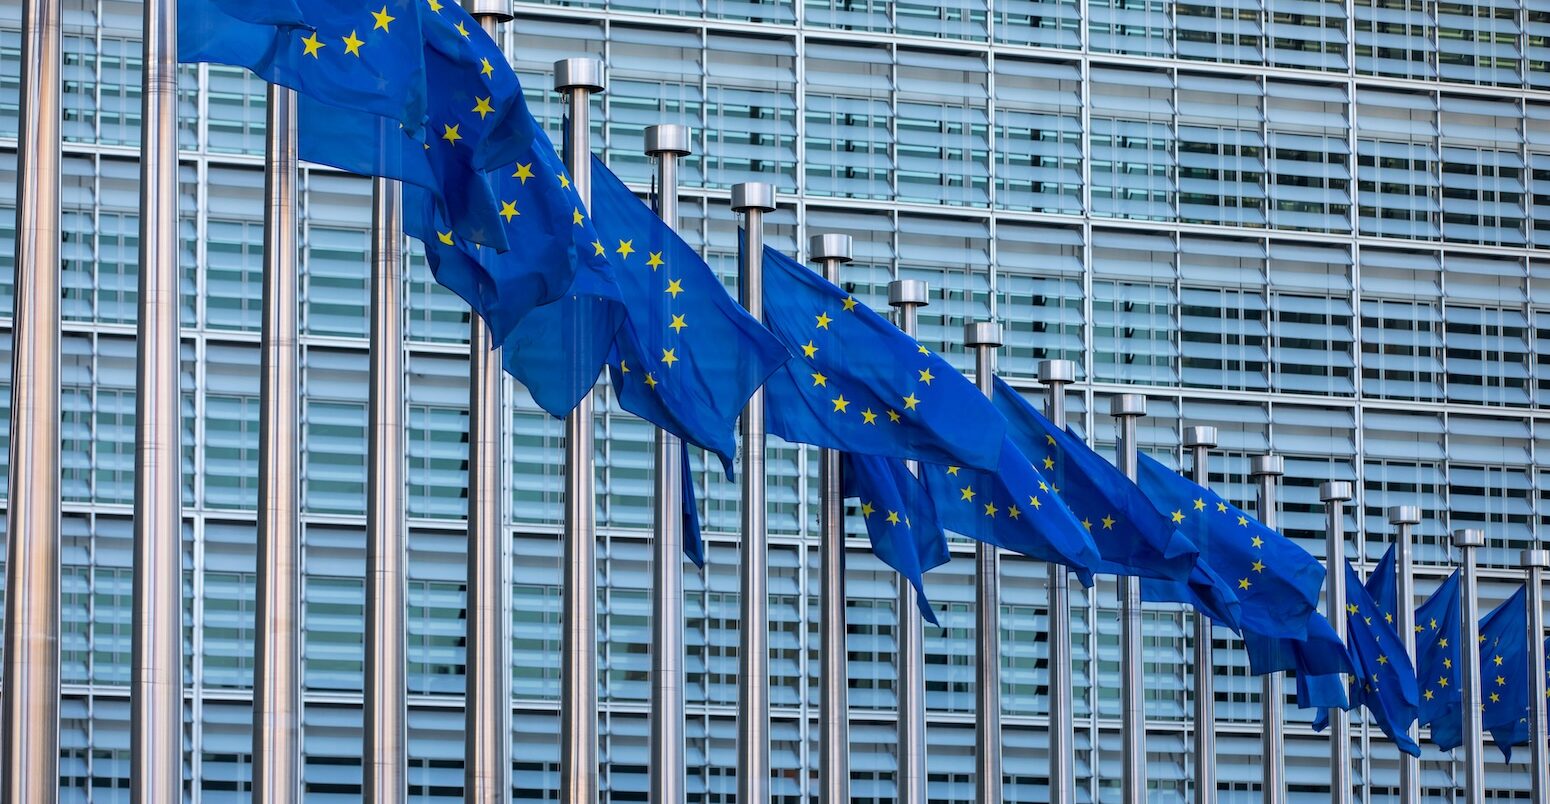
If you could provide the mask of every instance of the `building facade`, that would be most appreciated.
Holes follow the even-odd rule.
[[[1451,529],[1485,528],[1483,612],[1512,592],[1517,562],[1550,510],[1550,0],[658,0],[520,1],[502,36],[535,110],[557,133],[561,110],[549,73],[554,59],[591,54],[607,61],[609,90],[595,100],[594,150],[643,191],[649,179],[642,128],[663,121],[692,127],[695,153],[683,161],[683,235],[732,283],[737,235],[727,190],[738,181],[773,181],[781,208],[767,217],[769,243],[802,258],[809,234],[852,233],[856,257],[841,279],[879,309],[893,277],[930,282],[922,339],[966,370],[962,323],[994,317],[1007,330],[1000,372],[1036,400],[1039,359],[1073,359],[1072,423],[1105,451],[1114,447],[1107,397],[1131,390],[1150,396],[1142,448],[1176,465],[1183,426],[1218,425],[1212,484],[1241,505],[1250,502],[1249,457],[1273,451],[1286,457],[1280,521],[1316,555],[1324,556],[1320,481],[1352,480],[1348,556],[1370,565],[1389,544],[1388,505],[1419,505],[1417,593],[1427,595],[1449,571]],[[72,0],[65,4],[62,799],[127,802],[141,4],[132,0]],[[264,86],[235,68],[185,67],[182,118],[183,331],[187,798],[198,803],[248,800],[255,573]],[[304,167],[301,218],[307,801],[360,800],[369,181]],[[416,250],[407,284],[411,793],[416,801],[455,801],[461,788],[468,327],[464,305],[434,284]],[[646,801],[651,431],[602,392],[598,416],[601,783],[610,802]],[[514,795],[519,802],[558,800],[561,428],[509,382],[507,513],[514,542]],[[816,768],[817,503],[815,450],[775,444],[770,452],[773,794],[783,804],[809,800]],[[709,551],[704,572],[687,572],[690,801],[732,802],[736,727],[738,489],[694,456]],[[893,801],[895,584],[853,523],[848,587],[852,789],[857,802]],[[926,578],[945,627],[927,631],[931,799],[967,803],[974,793],[972,547],[956,543],[956,560]],[[1048,689],[1044,566],[1008,558],[1001,606],[1007,801],[1046,800]],[[1119,623],[1112,580],[1074,594],[1078,801],[1116,801],[1119,790]],[[1147,606],[1145,618],[1151,800],[1184,801],[1192,772],[1188,617],[1176,606]],[[1238,639],[1216,631],[1221,800],[1258,802],[1260,691]],[[0,3],[0,327],[8,327],[12,296],[20,0]],[[1327,744],[1286,686],[1290,800],[1328,801]],[[1364,803],[1394,800],[1398,751],[1371,726],[1360,725],[1354,774]],[[1508,766],[1489,748],[1488,787],[1493,801],[1527,800],[1526,750]],[[1462,765],[1427,745],[1422,767],[1427,801],[1454,801]]]

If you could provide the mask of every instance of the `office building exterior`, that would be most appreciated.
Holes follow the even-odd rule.
[[[1419,505],[1417,593],[1427,595],[1449,571],[1451,529],[1485,528],[1483,612],[1514,589],[1517,562],[1550,510],[1550,0],[1227,0],[578,0],[563,4],[518,2],[504,40],[536,111],[557,134],[562,111],[549,74],[554,59],[593,54],[608,63],[608,91],[596,99],[593,149],[643,191],[650,179],[641,130],[661,121],[691,126],[695,152],[683,162],[684,236],[732,283],[737,237],[727,189],[742,180],[775,183],[781,208],[767,217],[769,243],[803,258],[810,234],[852,233],[856,257],[841,278],[878,309],[892,277],[930,282],[922,339],[967,371],[962,324],[994,317],[1006,330],[1000,373],[1038,401],[1037,361],[1065,357],[1079,366],[1070,401],[1073,425],[1107,452],[1116,437],[1106,399],[1125,390],[1149,395],[1142,448],[1176,465],[1183,426],[1219,426],[1212,485],[1247,506],[1251,455],[1285,455],[1281,524],[1323,556],[1322,480],[1352,480],[1348,555],[1371,564],[1390,543],[1387,505]],[[65,10],[61,797],[67,801],[127,801],[137,207],[141,5],[133,0],[73,0]],[[234,68],[184,68],[182,156],[186,763],[191,801],[247,800],[254,604],[264,85]],[[312,802],[360,800],[369,181],[309,167],[301,177],[306,796]],[[453,801],[461,793],[467,310],[432,280],[416,250],[407,284],[411,793],[416,801]],[[601,783],[609,802],[646,801],[651,429],[601,393],[598,418]],[[558,800],[561,428],[509,384],[507,511],[514,543],[514,793],[517,801]],[[770,465],[773,794],[783,804],[808,800],[816,776],[817,451],[773,444]],[[690,801],[727,803],[734,798],[738,489],[694,456],[709,547],[705,571],[687,573]],[[895,576],[871,556],[854,521],[848,590],[852,793],[858,803],[893,800]],[[974,796],[972,548],[961,542],[954,561],[927,577],[945,628],[926,631],[931,799],[964,803]],[[1046,800],[1048,679],[1043,565],[1004,561],[1003,689],[1007,801]],[[1078,801],[1114,801],[1119,794],[1119,624],[1111,579],[1074,595]],[[1152,800],[1183,801],[1191,789],[1189,619],[1178,606],[1148,606],[1145,619]],[[1239,640],[1216,631],[1221,800],[1258,802],[1260,694]],[[8,329],[12,293],[20,0],[0,0],[0,305]],[[1328,801],[1327,744],[1286,686],[1290,800]],[[1398,752],[1374,727],[1359,726],[1354,778],[1372,802],[1393,800]],[[1462,766],[1427,745],[1421,768],[1428,801],[1450,800]],[[1510,767],[1488,748],[1492,800],[1527,799],[1526,750]]]

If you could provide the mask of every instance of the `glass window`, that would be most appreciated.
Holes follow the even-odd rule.
[[[803,19],[809,25],[852,31],[888,32],[892,26],[889,16],[889,7],[893,4],[888,0],[804,0]]]
[[[360,514],[365,510],[367,391],[368,356],[357,352],[306,346],[302,354],[303,388],[301,422],[304,449],[302,453],[302,510],[314,513]]]
[[[1269,127],[1271,225],[1280,229],[1328,232],[1350,231],[1351,180],[1348,135],[1348,108],[1344,90],[1335,87],[1267,80],[1267,116]]]
[[[1436,76],[1434,61],[1436,27],[1433,21],[1437,5],[1429,0],[1362,0],[1355,4],[1355,53],[1357,69],[1359,73],[1415,79],[1430,79]]]
[[[617,24],[611,29],[608,79],[606,160],[611,170],[628,182],[649,183],[654,172],[644,151],[644,128],[658,124],[684,124],[698,136],[702,128],[703,96],[701,88],[703,55],[700,32],[662,28],[643,29]],[[692,155],[681,164],[692,169],[679,177],[683,186],[694,186],[704,183],[698,167],[699,159]]]
[[[1357,160],[1360,226],[1361,234],[1434,240],[1440,236],[1439,163],[1435,99],[1431,94],[1387,92],[1360,90],[1357,97],[1358,156]]]
[[[898,200],[982,207],[989,199],[988,75],[983,57],[901,49],[898,55]]]
[[[260,363],[260,351],[252,344],[209,342],[206,347],[203,424],[204,471],[198,479],[203,483],[203,503],[211,508],[256,509],[258,505],[259,460],[259,374],[255,369]]]
[[[1174,0],[1092,0],[1088,5],[1089,16],[1088,27],[1089,47],[1092,51],[1102,53],[1118,53],[1162,57],[1173,55],[1171,31],[1171,15]]]
[[[712,34],[707,36],[706,75],[706,125],[705,172],[707,184],[721,188],[748,181],[773,182],[779,192],[795,191],[797,184],[797,124],[795,48],[791,40]]]
[[[1336,0],[1266,0],[1271,64],[1280,67],[1305,68],[1345,72],[1348,65],[1345,4]]]
[[[1000,221],[997,225],[996,307],[1006,343],[999,357],[998,372],[1005,376],[1037,377],[1039,360],[1064,359],[1076,362],[1079,380],[1085,372],[1084,355],[1083,251],[1081,231],[1074,228],[1044,227]]]
[[[1265,155],[1259,82],[1194,75],[1179,76],[1179,190],[1180,218],[1186,223],[1208,223],[1257,227],[1265,225]]]
[[[1518,3],[1501,0],[1462,0],[1458,2],[1439,2],[1437,6],[1439,58],[1441,77],[1445,80],[1484,84],[1519,85],[1519,41],[1521,33],[1517,19]]]
[[[1082,152],[1081,78],[1078,66],[1072,64],[998,59],[996,67],[996,204],[1002,208],[1040,212],[1080,214],[1082,207]]]
[[[1175,247],[1170,237],[1138,233],[1094,231],[1092,255],[1094,277],[1092,283],[1094,374],[1096,380],[1145,384],[1170,384],[1179,382],[1179,347],[1176,339],[1178,304],[1174,266]]]
[[[806,158],[805,179],[808,192],[818,195],[884,199],[893,197],[893,145],[891,97],[894,89],[892,70],[893,57],[887,48],[816,44],[810,45],[807,52],[806,133]]]
[[[1265,294],[1266,273],[1264,245],[1256,241],[1239,241],[1186,237],[1180,242],[1180,269],[1183,282],[1180,305],[1181,323],[1180,330],[1183,384],[1187,386],[1252,390],[1269,390],[1269,346],[1268,313]]]
[[[984,40],[987,36],[988,0],[899,0],[894,5],[896,32],[900,34],[939,38]]]
[[[334,525],[323,525],[303,522],[304,561],[308,571],[302,590],[303,685],[305,691],[357,692],[361,690],[364,661],[364,640],[363,627],[365,610],[364,567],[365,534],[363,528]],[[306,753],[315,756],[317,751],[309,741],[318,737],[308,726]],[[305,711],[309,717],[315,707],[308,705]]]
[[[1093,68],[1090,124],[1092,199],[1092,212],[1096,216],[1170,221],[1174,215],[1175,178],[1174,174],[1173,89],[1169,74]]]
[[[1230,0],[1223,3],[1181,2],[1176,6],[1175,19],[1178,54],[1181,58],[1229,63],[1262,63],[1264,58],[1264,31],[1261,22],[1262,12],[1260,0]]]
[[[1070,49],[1076,49],[1081,47],[1080,18],[1080,4],[1074,0],[999,0],[995,4],[995,38],[998,42]]]

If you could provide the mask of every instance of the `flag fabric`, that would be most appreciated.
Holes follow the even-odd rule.
[[[1307,619],[1307,638],[1299,639],[1270,637],[1245,629],[1243,635],[1252,675],[1263,675],[1276,672],[1295,672],[1298,707],[1312,709],[1351,708],[1343,675],[1354,674],[1355,663],[1347,646],[1341,641],[1332,624],[1321,614],[1315,612]]]
[[[1349,646],[1356,662],[1357,676],[1350,681],[1349,694],[1352,703],[1365,705],[1379,727],[1402,751],[1418,757],[1421,749],[1408,735],[1408,726],[1418,718],[1420,696],[1414,667],[1398,635],[1388,622],[1354,569],[1347,563],[1347,622]],[[1315,719],[1315,729],[1322,729],[1327,723],[1327,712],[1320,712]]]
[[[766,325],[794,356],[766,382],[766,409],[770,432],[786,440],[849,452],[992,470],[999,464],[1005,427],[993,407],[976,386],[919,343],[839,287],[768,246],[764,251],[764,316]]]
[[[625,311],[611,265],[588,261],[577,274],[570,288],[560,299],[537,308],[522,318],[502,342],[502,359],[505,370],[525,386],[539,407],[555,417],[565,417],[593,387],[615,344],[615,339],[625,319]]]
[[[1268,528],[1209,489],[1190,481],[1145,454],[1139,456],[1138,479],[1141,489],[1158,510],[1176,512],[1177,527],[1200,549],[1200,561],[1231,584],[1239,606],[1238,621],[1242,632],[1254,632],[1267,637],[1299,639],[1306,638],[1308,620],[1315,614],[1325,572],[1320,562],[1280,532]],[[1182,582],[1144,579],[1142,589],[1149,600],[1188,600],[1193,591]],[[1232,624],[1213,617],[1222,625]]]
[[[1376,608],[1383,617],[1385,623],[1397,629],[1396,615],[1398,602],[1397,581],[1397,546],[1391,544],[1376,564],[1364,583],[1364,587]],[[1406,603],[1413,604],[1413,600]]]
[[[705,562],[704,546],[702,537],[694,484],[689,457],[689,447],[687,442],[680,442],[681,472],[681,485],[683,516],[683,552],[698,567],[703,569]]]
[[[1091,586],[1094,567],[1102,561],[1091,535],[1054,493],[1049,483],[1011,441],[1006,438],[997,471],[991,472],[956,466],[921,465],[921,476],[945,527],[960,534],[1038,560],[1060,564],[1075,572],[1083,585]]]
[[[950,557],[947,543],[931,500],[917,479],[900,460],[875,456],[841,453],[842,496],[859,500],[857,511],[862,516],[875,555],[914,587],[918,607],[924,619],[934,625],[940,625],[924,589],[923,573],[948,562]]]
[[[1511,762],[1511,746],[1528,742],[1529,681],[1528,672],[1527,599],[1525,586],[1520,586],[1516,592],[1482,620],[1480,630],[1480,648],[1482,703],[1482,728],[1490,734],[1507,761]]]
[[[593,215],[628,314],[609,362],[610,373],[621,407],[682,438],[718,455],[729,478],[734,468],[736,421],[753,393],[791,355],[784,346],[732,298],[706,262],[599,160],[593,157]]]
[[[352,109],[391,119],[413,134],[422,128],[427,108],[427,90],[418,0],[311,0],[304,10],[292,1],[243,3],[237,0],[178,0],[178,58],[182,63],[209,62],[245,67],[266,81],[295,89],[300,94],[341,109]]]
[[[1417,655],[1417,672],[1421,695],[1419,706],[1419,720],[1422,726],[1432,726],[1431,740],[1445,751],[1455,747],[1442,745],[1438,739],[1462,728],[1456,725],[1449,727],[1450,722],[1457,724],[1462,711],[1462,686],[1460,672],[1461,597],[1460,574],[1456,570],[1416,611],[1415,632]]]

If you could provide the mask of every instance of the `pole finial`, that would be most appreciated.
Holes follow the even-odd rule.
[[[1521,551],[1520,560],[1521,566],[1526,569],[1535,569],[1550,570],[1550,550],[1540,549],[1529,549]]]
[[[481,21],[485,18],[492,18],[498,23],[510,22],[514,17],[511,7],[512,0],[463,0],[463,8],[476,20]]]
[[[1188,449],[1201,448],[1209,449],[1218,446],[1218,429],[1214,426],[1192,426],[1185,429],[1183,437],[1183,446]]]
[[[1353,499],[1353,493],[1352,484],[1347,481],[1328,481],[1320,484],[1319,491],[1319,499],[1325,503],[1343,503]]]
[[[1146,396],[1139,394],[1122,394],[1110,398],[1110,415],[1114,417],[1135,416],[1146,416]]]
[[[605,88],[605,68],[602,61],[593,57],[573,57],[555,61],[553,65],[554,73],[554,90],[562,92],[573,90],[583,90],[591,92],[602,92]]]
[[[674,124],[659,124],[646,127],[644,134],[644,152],[651,156],[669,155],[684,156],[692,153],[690,129],[686,125]]]
[[[741,213],[751,211],[769,212],[776,209],[774,185],[763,182],[744,182],[734,185],[731,189],[731,207],[733,211]]]
[[[1453,546],[1459,548],[1478,548],[1485,545],[1485,531],[1480,529],[1457,529],[1452,533],[1451,540]]]
[[[811,236],[809,250],[811,259],[816,262],[831,260],[843,263],[848,263],[852,261],[852,236],[835,232]]]
[[[909,279],[902,279],[889,282],[889,304],[894,307],[925,306],[929,304],[929,287],[927,283],[921,280]]]
[[[965,324],[964,333],[965,346],[969,348],[983,347],[996,348],[1002,346],[1004,342],[1000,325],[994,322],[982,321]]]
[[[1419,506],[1409,505],[1400,505],[1387,508],[1387,517],[1389,522],[1394,525],[1418,525],[1421,521],[1421,510]]]
[[[1058,383],[1070,383],[1075,381],[1076,373],[1075,363],[1069,360],[1061,359],[1051,359],[1040,361],[1038,368],[1040,382],[1047,385]]]
[[[1252,457],[1250,473],[1254,477],[1265,476],[1280,476],[1285,474],[1284,459],[1281,455],[1270,454]]]

